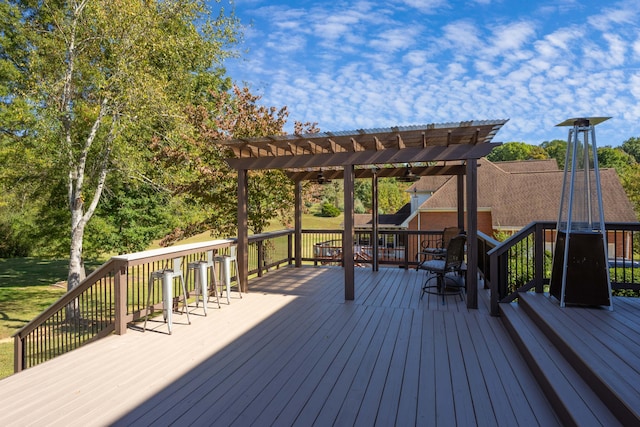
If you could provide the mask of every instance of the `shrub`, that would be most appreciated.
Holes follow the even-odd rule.
[[[321,209],[319,216],[324,217],[336,217],[340,215],[340,210],[329,202],[326,202],[322,204]]]

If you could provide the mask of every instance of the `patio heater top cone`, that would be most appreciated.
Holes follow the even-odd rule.
[[[556,126],[570,126],[568,138],[560,206],[557,228],[558,232],[553,259],[550,288],[550,294],[559,300],[561,308],[567,304],[593,306],[606,306],[612,310],[611,288],[607,260],[606,236],[595,133],[595,125],[609,119],[602,117],[568,119]]]

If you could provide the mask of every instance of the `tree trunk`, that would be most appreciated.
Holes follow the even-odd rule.
[[[72,224],[70,250],[69,267],[67,286],[68,291],[79,285],[82,280],[86,277],[82,256],[83,247],[84,223],[82,220],[82,207],[75,206],[72,211]]]
[[[82,258],[83,238],[85,222],[83,220],[83,204],[80,198],[71,207],[72,224],[71,225],[71,240],[70,249],[69,268],[67,284],[67,290],[69,291],[78,286],[86,276]],[[66,308],[67,322],[74,323],[81,318],[81,314],[78,300],[74,299]]]

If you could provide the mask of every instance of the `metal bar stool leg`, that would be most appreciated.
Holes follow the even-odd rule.
[[[170,335],[172,334],[172,324],[173,308],[172,304],[173,300],[172,296],[173,278],[173,273],[168,271],[163,274],[162,278],[163,292],[163,314],[168,326],[168,330]]]
[[[224,256],[215,256],[214,261],[220,263],[220,268],[219,272],[220,276],[220,294],[222,294],[223,285],[227,286],[226,287],[227,295],[226,293],[227,304],[230,304],[230,274],[229,269],[230,265],[228,257],[223,255]]]
[[[216,274],[215,263],[211,262],[206,264],[205,273],[203,277],[207,278],[207,272],[210,272],[211,279],[207,283],[207,289],[212,290],[213,294],[216,298],[217,304],[220,309],[220,302],[218,288],[217,290],[218,284],[218,280]],[[211,299],[211,294],[208,294],[207,303],[210,297]]]
[[[186,286],[182,273],[179,273],[178,276],[180,280],[182,286],[183,300],[183,308],[186,315],[188,324],[191,324],[189,316],[189,312],[187,302],[187,297]]]
[[[145,308],[146,309],[145,314],[145,320],[143,328],[143,332],[146,331],[147,321],[149,313],[149,307],[153,285],[154,280],[153,273],[151,273],[149,277],[147,291],[147,298]]]
[[[193,279],[196,299],[196,308],[199,307],[201,297],[202,299],[204,315],[207,316],[207,298],[206,275],[206,271],[207,261],[195,261],[187,264],[186,282],[189,283],[189,278],[192,271],[193,271],[194,281]],[[203,273],[203,268],[204,270],[204,276]]]
[[[196,307],[200,298],[202,298],[204,315],[207,316],[208,291],[208,287],[206,282],[207,274],[207,266],[206,262],[199,262],[198,265],[198,272],[197,276],[198,282],[196,289]]]

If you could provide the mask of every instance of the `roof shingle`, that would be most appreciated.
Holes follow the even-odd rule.
[[[559,170],[556,165],[554,170],[549,162],[499,162],[493,163],[485,159],[480,159],[478,171],[478,208],[491,208],[493,228],[520,228],[534,221],[556,221],[558,216],[563,178],[563,171]],[[611,169],[600,169],[605,222],[636,222],[637,218],[632,205],[628,199],[615,170]],[[457,209],[456,179],[450,179],[419,207],[422,211],[449,209]]]

